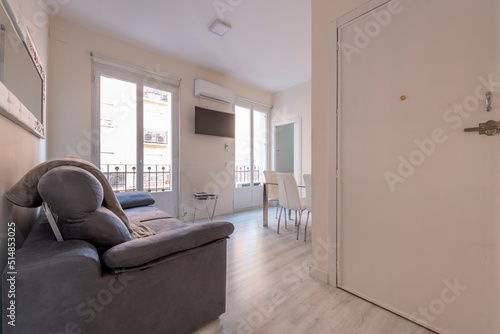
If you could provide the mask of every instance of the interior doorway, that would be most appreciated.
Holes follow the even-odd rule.
[[[298,183],[302,184],[302,159],[301,144],[302,122],[301,117],[274,124],[273,129],[273,164],[275,172],[289,173],[293,173]]]
[[[294,173],[294,125],[292,122],[291,124],[287,124],[276,126],[275,130],[276,146],[275,154],[276,160],[276,172],[287,173]]]

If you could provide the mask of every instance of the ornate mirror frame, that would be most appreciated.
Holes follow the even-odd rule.
[[[14,12],[12,8],[7,0],[1,0],[1,4],[0,8],[6,12],[18,36],[25,46],[42,81],[41,94],[42,98],[40,102],[41,104],[41,119],[37,119],[29,109],[5,86],[3,82],[0,82],[0,114],[27,130],[39,138],[45,139],[45,127],[43,122],[46,118],[46,78],[44,69],[40,58],[27,27],[21,28],[22,22],[18,19],[22,14],[18,12]]]

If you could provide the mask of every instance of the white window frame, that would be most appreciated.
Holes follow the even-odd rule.
[[[91,143],[92,147],[91,161],[100,168],[100,113],[101,115],[100,94],[101,89],[100,80],[101,76],[105,76],[133,83],[137,86],[137,179],[137,190],[143,190],[143,178],[144,172],[143,161],[144,157],[143,120],[144,115],[143,100],[143,90],[145,86],[170,92],[172,95],[172,152],[171,191],[178,199],[180,190],[179,135],[179,111],[180,79],[164,75],[106,58],[98,56],[92,54],[92,139]]]

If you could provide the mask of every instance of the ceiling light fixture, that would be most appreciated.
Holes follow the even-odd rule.
[[[215,34],[216,34],[222,37],[223,36],[230,30],[231,30],[231,25],[228,24],[219,19],[218,18],[215,22],[210,25],[209,30]]]

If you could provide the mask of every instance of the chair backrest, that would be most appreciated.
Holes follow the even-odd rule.
[[[293,210],[301,210],[305,209],[301,204],[300,197],[296,181],[293,173],[277,173],[276,176],[277,176],[279,191],[279,202],[282,207]]]
[[[278,183],[275,171],[266,170],[265,172],[264,170],[265,182],[268,183],[274,183],[274,185],[268,185],[267,187],[268,195],[268,199],[271,200],[278,200],[279,198],[279,188],[277,184]]]
[[[311,212],[312,212],[312,185],[311,174],[305,174],[303,175],[306,193],[306,209]]]

